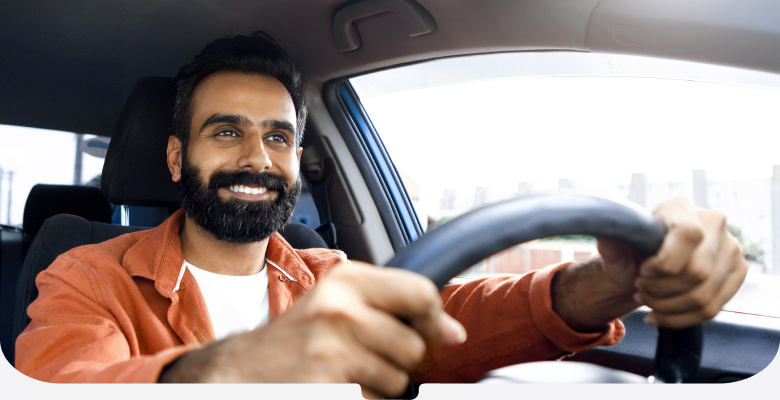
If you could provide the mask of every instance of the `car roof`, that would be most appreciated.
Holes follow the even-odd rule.
[[[430,33],[410,37],[405,30],[402,18],[387,12],[356,20],[361,45],[357,50],[342,52],[334,42],[333,17],[346,3],[340,0],[255,1],[227,0],[170,0],[46,1],[17,1],[5,5],[0,17],[0,46],[3,50],[0,67],[0,123],[105,135],[111,134],[124,101],[137,80],[146,76],[172,76],[211,40],[231,34],[247,34],[259,29],[266,31],[283,44],[299,62],[305,72],[310,93],[318,93],[324,83],[331,79],[400,64],[463,54],[525,50],[563,50],[639,54],[723,64],[780,73],[780,2],[769,0],[716,0],[705,3],[669,0],[639,1],[560,0],[556,1],[506,0],[419,0],[419,4],[432,16],[434,27]],[[354,2],[378,10],[392,2],[396,10],[407,7],[411,0],[365,0]]]

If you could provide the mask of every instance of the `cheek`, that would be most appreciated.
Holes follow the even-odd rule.
[[[277,165],[279,169],[288,179],[291,183],[295,181],[299,174],[299,164],[297,156],[297,153],[291,152],[290,154],[279,160]]]
[[[208,184],[210,178],[217,170],[220,164],[219,157],[214,154],[210,154],[207,156],[199,152],[191,147],[188,151],[187,156],[189,162],[196,170],[201,181]]]

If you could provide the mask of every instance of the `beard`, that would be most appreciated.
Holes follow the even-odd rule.
[[[186,155],[183,155],[180,188],[182,192],[182,207],[186,216],[219,240],[231,243],[249,243],[264,240],[287,224],[293,213],[299,195],[302,189],[302,183],[299,176],[290,188],[289,182],[284,176],[274,173],[255,173],[247,171],[220,171],[211,176],[207,185],[201,179],[197,168],[188,162]],[[245,201],[234,198],[223,200],[219,195],[218,190],[233,185],[252,185],[252,183],[277,192],[277,198],[272,201]]]

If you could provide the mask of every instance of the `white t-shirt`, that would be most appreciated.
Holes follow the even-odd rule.
[[[218,274],[204,270],[184,261],[184,265],[192,273],[196,280],[205,300],[217,340],[238,333],[250,330],[267,323],[269,317],[267,264],[258,274],[247,276],[234,276]]]

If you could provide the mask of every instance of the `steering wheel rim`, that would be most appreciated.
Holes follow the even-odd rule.
[[[386,266],[400,268],[419,273],[431,279],[440,290],[455,276],[484,258],[515,245],[536,239],[560,235],[577,234],[608,238],[630,245],[642,258],[657,253],[667,231],[666,227],[646,210],[630,203],[592,196],[576,194],[523,196],[470,211],[432,230],[410,245],[399,250]],[[660,328],[655,360],[655,376],[657,381],[668,382],[693,382],[697,373],[701,354],[702,332],[701,324],[683,330]]]

